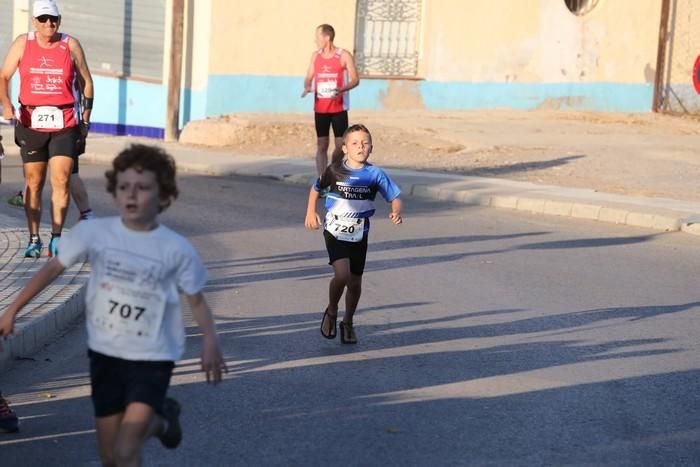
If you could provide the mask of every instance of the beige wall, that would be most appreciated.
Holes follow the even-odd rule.
[[[669,29],[673,32],[667,48],[668,72],[667,82],[673,84],[691,84],[693,66],[697,57],[700,53],[700,2],[696,0],[673,0],[671,5]]]
[[[420,77],[440,81],[503,82],[595,82],[641,83],[653,81],[660,8],[659,0],[603,0],[588,14],[578,17],[570,13],[562,0],[424,0]],[[312,49],[314,29],[319,23],[328,22],[336,28],[338,46],[353,50],[356,0],[336,0],[331,4],[326,0],[257,0],[212,0],[212,16],[209,73],[214,74],[235,75],[240,74],[286,76],[303,75]]]
[[[479,82],[632,82],[648,82],[653,80],[661,3],[657,0],[602,0],[590,13],[578,17],[570,13],[562,0],[505,0],[471,1],[467,10],[463,0],[426,0],[423,60],[421,71],[425,78],[443,81],[460,80]]]
[[[14,32],[13,36],[16,37],[21,34],[27,33],[30,18],[29,9],[30,5],[28,0],[14,0],[14,11],[13,24]]]
[[[353,50],[356,0],[254,0],[213,0],[210,53],[210,74],[240,74],[284,76],[304,75],[312,52],[315,48],[314,41],[315,28],[322,23],[332,24],[336,31],[336,45]]]

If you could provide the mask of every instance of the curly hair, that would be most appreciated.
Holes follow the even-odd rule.
[[[172,200],[176,199],[179,193],[175,180],[176,166],[174,158],[159,147],[141,144],[132,144],[120,152],[112,162],[112,168],[105,173],[107,181],[106,191],[115,196],[117,181],[117,174],[131,168],[139,172],[150,171],[155,173],[159,191],[159,198],[166,203],[160,210],[161,211],[168,207]]]

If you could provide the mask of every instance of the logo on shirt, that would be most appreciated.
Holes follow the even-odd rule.
[[[340,182],[336,182],[337,191],[347,200],[363,200],[370,199],[372,195],[372,190],[369,186],[363,185],[354,185],[346,183]]]
[[[53,64],[54,60],[43,56],[37,60],[39,60],[39,67],[42,68],[49,68],[53,66]]]

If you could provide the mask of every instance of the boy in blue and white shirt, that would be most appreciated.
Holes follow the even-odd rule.
[[[336,325],[339,301],[346,288],[346,312],[340,325],[341,343],[357,343],[357,338],[353,325],[353,318],[361,293],[361,285],[366,259],[368,237],[370,226],[369,218],[375,214],[374,200],[378,192],[391,206],[390,220],[395,224],[402,224],[400,189],[383,170],[367,162],[372,150],[371,132],[363,125],[357,124],[348,128],[344,135],[342,149],[346,158],[328,167],[312,186],[309,195],[305,223],[306,229],[315,230],[320,227],[321,221],[316,209],[317,202],[322,191],[328,189],[325,204],[327,212],[323,226],[323,233],[329,257],[329,264],[334,268],[334,276],[329,285],[329,303],[323,315],[320,334],[329,339],[336,338]]]

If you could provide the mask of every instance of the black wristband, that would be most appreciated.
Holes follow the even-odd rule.
[[[94,98],[89,98],[85,97],[84,100],[84,108],[85,110],[89,110],[93,108],[93,104]]]

